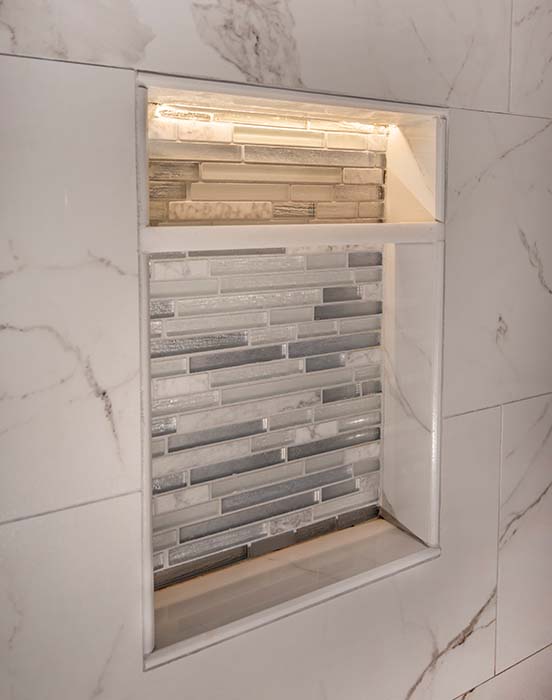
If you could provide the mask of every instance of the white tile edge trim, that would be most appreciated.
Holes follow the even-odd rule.
[[[142,253],[179,252],[189,250],[204,250],[226,248],[234,249],[268,247],[289,247],[346,244],[364,245],[390,243],[430,243],[444,240],[444,224],[437,223],[407,223],[395,224],[387,223],[307,224],[233,225],[199,226],[142,227],[140,234],[140,248]]]
[[[232,81],[219,81],[208,78],[197,78],[156,73],[145,71],[137,71],[137,85],[149,88],[159,88],[167,90],[198,92],[209,92],[250,98],[261,97],[269,99],[305,103],[319,103],[325,105],[362,108],[367,110],[389,112],[398,114],[403,113],[413,117],[420,116],[446,116],[449,112],[448,107],[427,105],[388,100],[379,100],[351,95],[313,90],[301,90],[290,88],[261,85],[255,85]]]
[[[312,592],[233,622],[153,652],[144,658],[144,671],[164,665],[174,660],[188,656],[215,645],[271,623],[338,597],[375,582],[382,580],[400,572],[408,570],[421,564],[439,558],[442,549],[436,547],[424,549],[339,582],[324,587],[317,591]]]

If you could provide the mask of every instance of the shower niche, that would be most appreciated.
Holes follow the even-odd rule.
[[[140,75],[139,116],[143,141],[139,146],[144,368],[144,538],[146,630],[146,665],[157,665],[436,557],[439,553],[438,515],[445,112],[348,98]]]

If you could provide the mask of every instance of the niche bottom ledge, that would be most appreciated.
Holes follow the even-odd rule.
[[[427,546],[382,518],[228,567],[155,592],[155,650],[144,658],[144,670],[157,667],[313,606],[438,557],[441,549]]]

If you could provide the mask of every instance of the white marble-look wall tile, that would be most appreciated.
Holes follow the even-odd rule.
[[[494,659],[496,579],[496,533],[498,513],[500,410],[496,409],[446,420],[444,431],[442,502],[442,555],[439,559],[251,632],[153,670],[134,680],[133,700],[146,700],[156,694],[168,700],[181,698],[183,678],[187,688],[197,689],[203,700],[257,700],[261,688],[263,700],[365,700],[367,696],[387,700],[447,700],[488,679],[493,673]],[[217,673],[208,673],[205,669],[217,669]]]
[[[0,126],[1,173],[0,178],[0,209],[3,221],[0,251],[0,363],[2,367],[0,414],[0,450],[2,457],[1,520],[9,520],[135,490],[140,486],[139,358],[136,196],[134,142],[134,78],[130,71],[8,57],[0,57],[0,75],[5,105]]]
[[[510,110],[517,113],[552,117],[552,0],[539,1],[535,0],[514,0],[513,5],[512,30],[511,97]]]
[[[0,697],[7,700],[40,700],[83,699],[121,700],[133,696],[126,693],[141,664],[141,600],[140,495],[133,494],[126,496],[0,526]]]
[[[444,412],[449,415],[541,394],[552,389],[552,239],[549,232],[552,215],[552,172],[550,168],[550,154],[552,150],[552,120],[453,110],[449,124],[448,205],[446,227],[444,387]]]
[[[153,670],[143,672],[141,654],[141,559],[140,496],[133,494],[0,526],[0,696],[26,699],[57,700],[64,697],[145,700],[153,697],[180,700],[184,689],[203,700],[258,700],[260,688],[265,700],[321,700],[365,700],[367,690],[382,700],[429,700],[433,698],[452,698],[491,677],[494,664],[496,541],[500,417],[498,408],[445,421],[442,517],[442,556],[434,561]]]
[[[403,244],[384,246],[383,364],[384,368],[384,424],[382,490],[382,504],[385,509],[411,532],[428,544],[438,544],[437,527],[438,508],[435,502],[436,485],[433,464],[433,450],[436,437],[433,422],[434,379],[436,372],[435,352],[442,292],[442,244]]]
[[[140,68],[159,72],[337,92],[377,98],[500,110],[507,110],[510,18],[510,0],[467,0],[451,3],[435,3],[430,0],[384,2],[347,0],[341,2],[306,0],[189,0],[154,3],[149,0],[111,0],[100,5],[82,0],[48,0],[23,5],[17,0],[5,0],[0,6],[0,52]]]
[[[503,441],[502,446],[499,553],[497,653],[497,669],[500,671],[552,643],[552,604],[550,589],[552,578],[551,543],[552,521],[552,395],[545,396],[508,405],[503,408]]]
[[[475,0],[447,3],[436,3],[429,0],[396,0],[392,2],[344,0],[338,3],[325,1],[323,12],[316,1],[292,0],[290,5],[295,22],[295,34],[300,52],[302,81],[310,88],[387,99],[487,109],[503,110],[507,109],[510,6],[509,0],[494,0],[482,3]]]
[[[499,674],[485,683],[459,696],[456,700],[549,700],[552,696],[552,646],[544,650]]]

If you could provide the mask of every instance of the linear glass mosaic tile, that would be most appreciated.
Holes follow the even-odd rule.
[[[209,251],[151,256],[150,271],[153,289],[166,282],[173,295],[151,301],[152,431],[154,439],[152,496],[156,559],[155,584],[157,588],[375,517],[378,511],[382,402],[381,395],[381,250],[342,247],[331,253],[277,249]],[[366,273],[360,285],[356,273]],[[218,291],[206,296],[205,289]]]
[[[192,111],[202,119],[183,119],[178,122],[154,108],[149,121],[149,212],[151,225],[168,225],[235,223],[295,223],[306,224],[334,220],[349,222],[378,222],[382,220],[386,169],[387,132],[368,134],[357,124],[357,131],[338,131],[340,123],[330,120],[290,120],[282,129],[271,115],[264,115],[266,123],[250,125],[251,113]],[[240,262],[223,267],[214,267],[214,274],[239,274]],[[277,263],[281,271],[306,268],[291,258]],[[161,267],[152,275],[154,280],[172,280],[173,271],[164,272]],[[258,270],[276,270],[268,260],[264,265],[258,260]],[[338,265],[330,264],[329,268],[338,269]],[[308,264],[306,269],[317,269]]]

